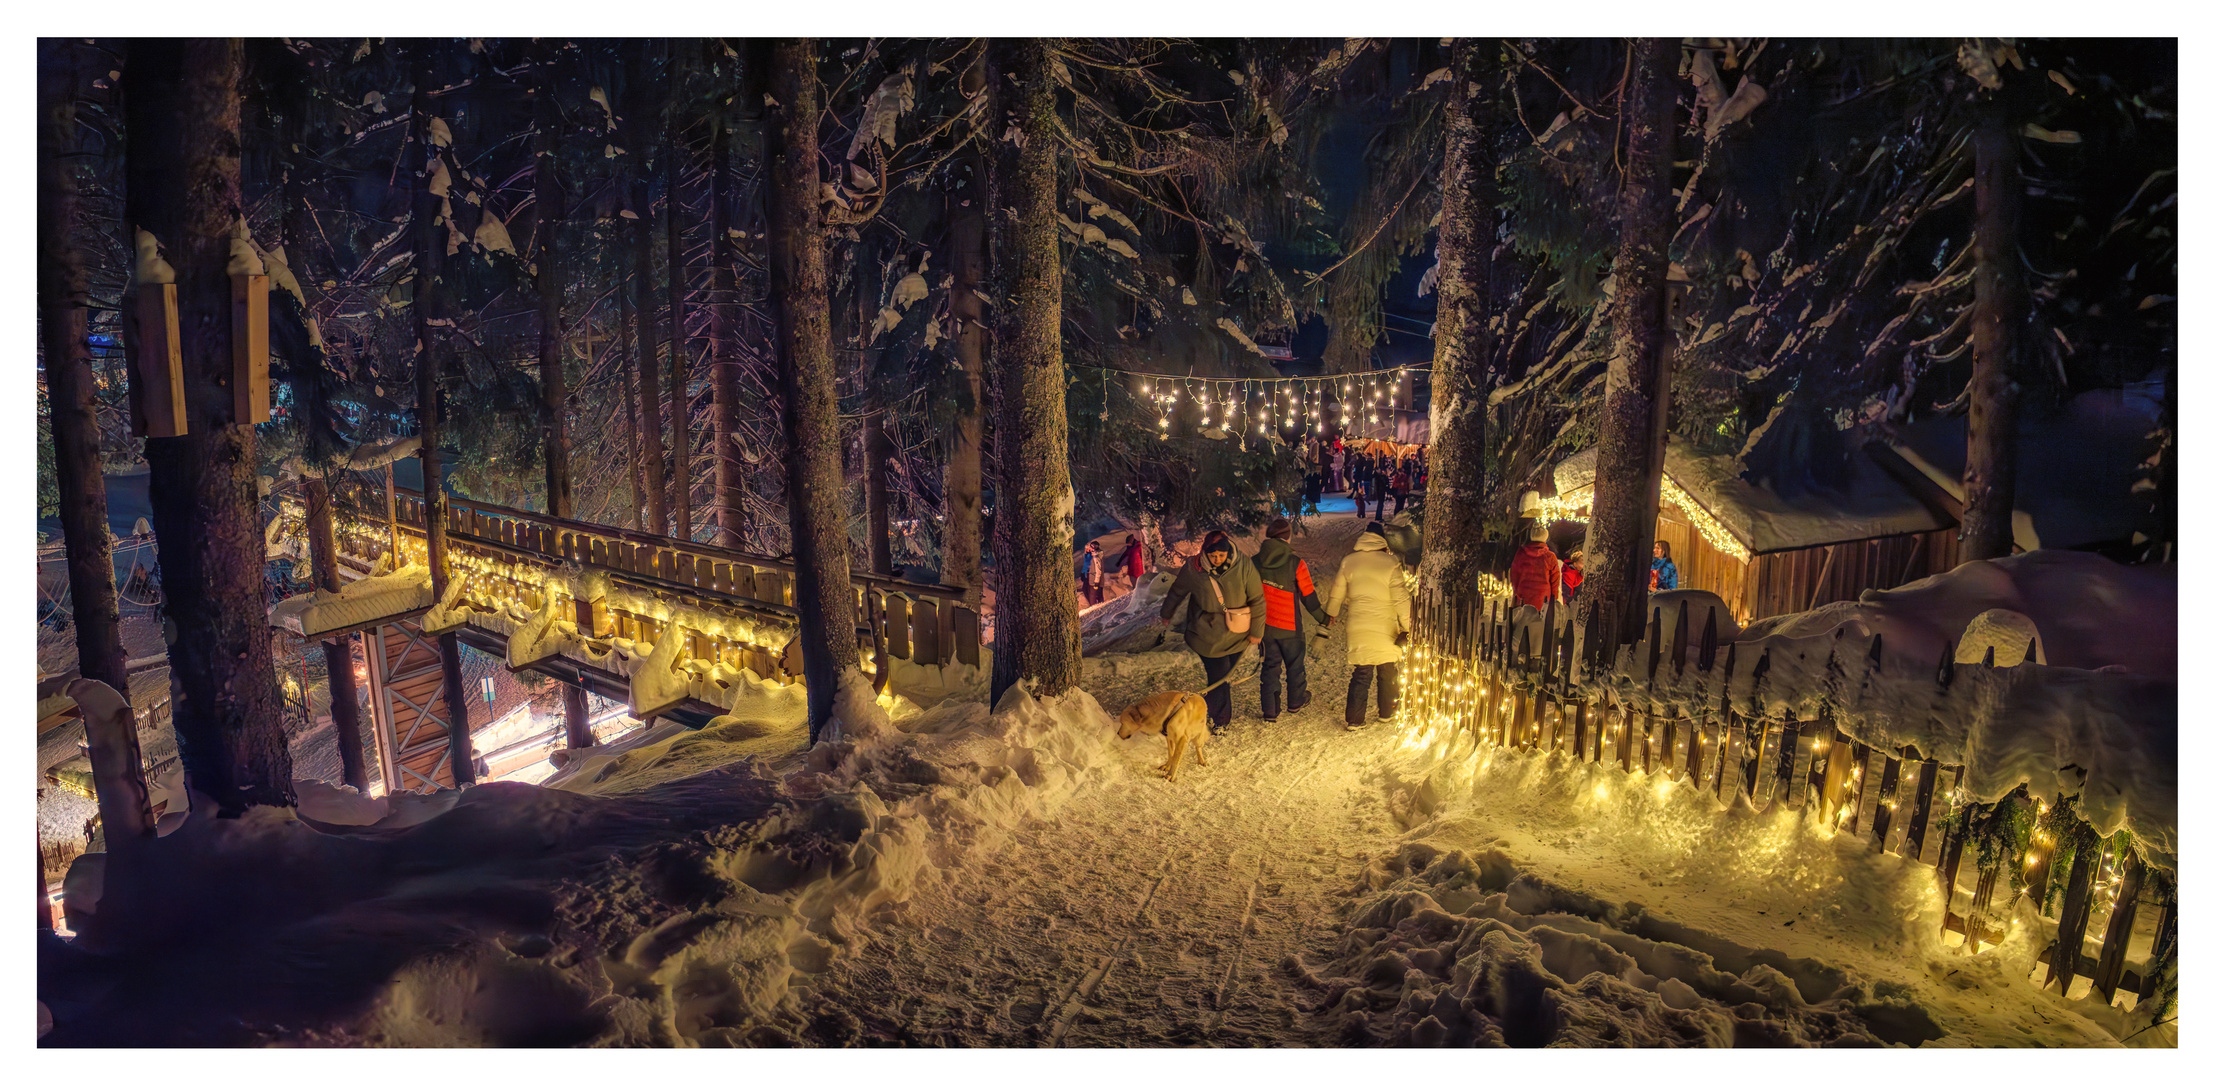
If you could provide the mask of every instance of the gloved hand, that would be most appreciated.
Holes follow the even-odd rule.
[[[1409,631],[1400,631],[1395,634],[1394,643],[1396,647],[1405,646],[1410,638]]]

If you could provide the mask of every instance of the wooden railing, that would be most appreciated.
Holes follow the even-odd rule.
[[[1404,702],[1420,738],[1458,734],[1484,745],[1590,763],[1593,779],[1612,773],[1687,783],[1725,812],[1743,802],[1755,812],[1813,814],[1840,838],[1853,836],[1894,856],[1931,865],[1946,907],[1941,934],[1956,933],[1973,951],[2005,940],[2009,916],[1991,907],[2005,880],[2021,875],[2021,889],[2059,919],[2039,962],[2065,995],[2076,977],[2087,975],[2104,1003],[2120,989],[2144,998],[2174,977],[2178,928],[2174,876],[2143,865],[2135,851],[2107,852],[2068,806],[2039,807],[2028,850],[2013,850],[1961,825],[1995,810],[1967,805],[1960,790],[1963,764],[1922,758],[1911,748],[1865,746],[1842,734],[1829,704],[1810,715],[1741,716],[1727,690],[1738,666],[1750,664],[1757,681],[1771,667],[1768,649],[1750,657],[1735,646],[1719,649],[1713,612],[1693,646],[1689,605],[1680,605],[1668,650],[1658,610],[1637,646],[1623,650],[1592,649],[1589,628],[1557,623],[1558,607],[1512,617],[1512,601],[1421,590],[1415,598]],[[1941,686],[1995,675],[1990,649],[1982,665],[1941,665]],[[2063,836],[2075,837],[2067,888],[2050,888],[2050,874]],[[2133,931],[2151,915],[2155,921],[2148,960],[2128,963]],[[1968,898],[1960,887],[1966,849],[1972,847]],[[2091,955],[2085,951],[2088,928],[2104,925]],[[1602,688],[1627,677],[1632,694]],[[2020,789],[2003,802],[2033,803]]]
[[[456,498],[449,499],[447,535],[456,552],[466,556],[476,569],[465,586],[465,600],[487,607],[532,595],[531,580],[549,570],[571,567],[597,572],[653,604],[598,601],[578,608],[576,623],[596,637],[657,641],[672,620],[686,627],[685,659],[727,663],[779,681],[799,680],[802,670],[796,638],[785,642],[748,641],[715,632],[714,623],[733,616],[797,627],[798,614],[792,591],[796,567],[788,561],[701,543]],[[881,688],[888,674],[887,656],[919,665],[978,664],[981,646],[978,613],[962,602],[963,590],[868,573],[854,573],[858,633],[866,634]],[[339,554],[363,569],[383,556],[391,542],[382,498],[337,502]],[[423,497],[415,491],[397,489],[393,508],[405,561],[426,560]],[[704,616],[696,629],[688,615]]]

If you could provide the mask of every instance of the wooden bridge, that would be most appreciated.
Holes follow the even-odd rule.
[[[449,595],[433,598],[423,571],[407,573],[428,563],[422,495],[388,485],[383,499],[335,499],[333,524],[342,575],[355,578],[335,603],[319,599],[329,617],[287,626],[313,641],[366,634],[370,703],[386,790],[431,790],[454,785],[436,635],[453,632],[461,642],[502,657],[512,670],[531,670],[627,704],[639,719],[666,717],[697,728],[749,697],[794,693],[803,681],[791,562],[731,549],[462,499],[448,500]],[[853,574],[861,650],[882,691],[898,667],[980,666],[979,614],[962,603],[962,590],[867,573]],[[305,507],[297,498],[281,502],[279,533],[303,528]],[[373,576],[397,544],[399,572]]]

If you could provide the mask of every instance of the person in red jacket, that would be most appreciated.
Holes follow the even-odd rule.
[[[1581,547],[1572,551],[1565,561],[1562,570],[1562,596],[1565,603],[1574,601],[1584,576],[1582,564],[1584,555]]]
[[[1265,540],[1252,561],[1262,580],[1266,614],[1261,651],[1262,662],[1260,696],[1263,721],[1275,722],[1279,716],[1281,674],[1286,711],[1298,712],[1310,701],[1305,664],[1307,621],[1326,627],[1332,623],[1317,592],[1307,563],[1293,552],[1289,542],[1293,524],[1281,515],[1268,523]]]
[[[1509,573],[1509,582],[1517,605],[1541,608],[1549,601],[1560,601],[1563,577],[1560,562],[1546,542],[1547,530],[1546,525],[1535,523],[1531,526],[1527,543],[1515,555]]]
[[[1124,553],[1123,568],[1135,590],[1145,573],[1145,546],[1143,538],[1137,531],[1132,531]]]

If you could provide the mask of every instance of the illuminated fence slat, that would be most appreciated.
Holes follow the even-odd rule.
[[[2016,894],[2045,894],[2054,838],[2036,837],[2030,850],[1980,864],[1961,829],[1949,828],[1961,806],[1961,765],[1922,758],[1911,747],[1874,747],[1847,738],[1831,703],[1804,714],[1764,706],[1770,654],[1717,643],[1713,612],[1692,650],[1688,606],[1681,603],[1667,638],[1663,613],[1656,611],[1637,643],[1607,649],[1605,629],[1579,623],[1557,607],[1520,612],[1482,586],[1461,591],[1423,589],[1414,597],[1412,642],[1405,695],[1413,739],[1451,753],[1517,751],[1574,762],[1594,784],[1610,773],[1684,783],[1728,812],[1742,803],[1754,812],[1804,814],[1837,837],[1856,836],[1882,852],[1930,865],[1946,906],[1941,934],[1956,934],[1974,952],[2003,941],[2011,928],[2007,902]],[[2175,968],[2175,903],[2153,904],[2146,888],[2152,873],[2130,854],[2098,869],[2076,858],[2056,929],[2032,974],[2067,988],[2082,975],[2105,1002],[2121,990],[2140,996]],[[2127,964],[2133,933],[2155,905],[2153,960]],[[1991,668],[1941,664],[1939,686],[1984,676]],[[2024,888],[2003,887],[2006,859],[2023,860]],[[1869,666],[1881,664],[1882,637],[1872,639]],[[2086,937],[2105,926],[2088,955]],[[1837,656],[1826,670],[1836,685]]]

